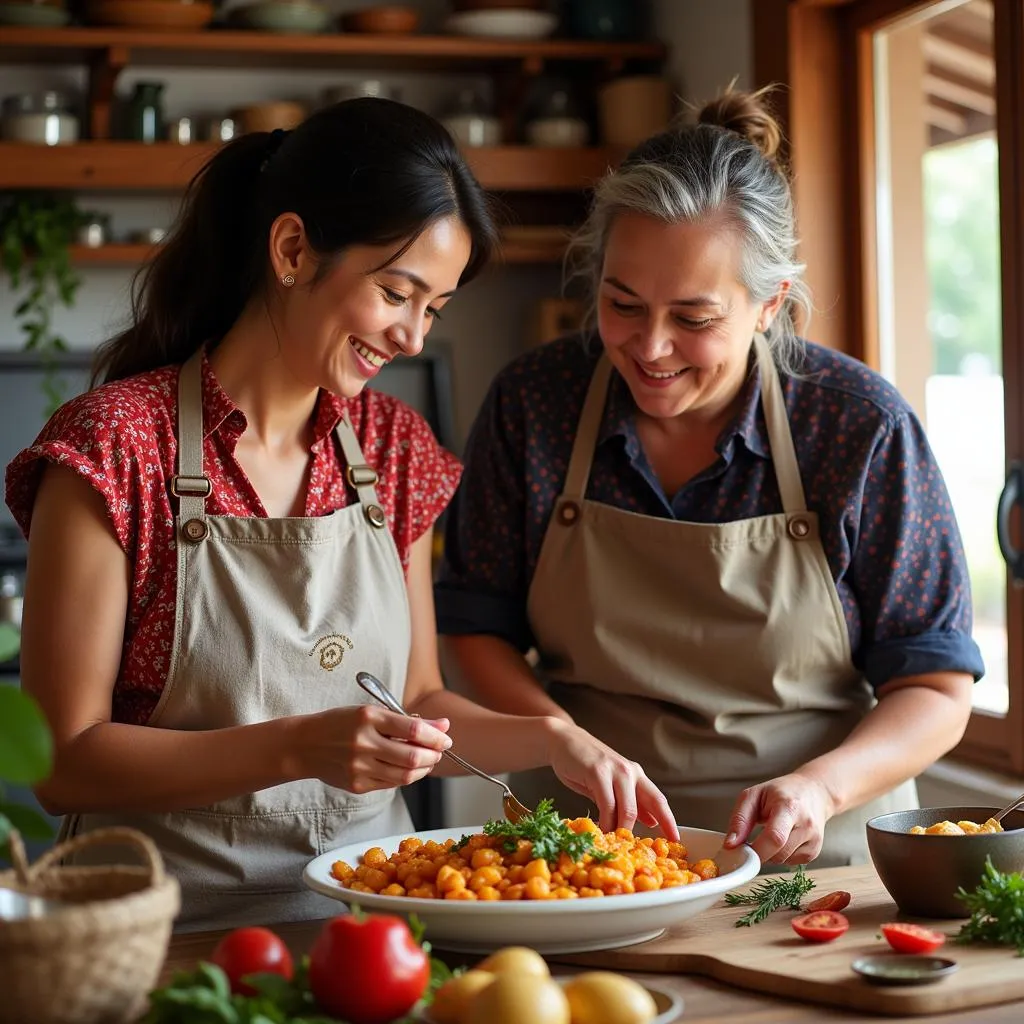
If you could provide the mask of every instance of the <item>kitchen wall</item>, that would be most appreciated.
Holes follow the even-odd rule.
[[[560,293],[560,270],[551,266],[512,266],[495,269],[473,284],[446,308],[444,320],[434,332],[451,344],[453,360],[456,425],[461,440],[493,375],[522,349],[535,302]],[[682,99],[695,102],[711,97],[737,76],[740,85],[749,84],[752,72],[750,0],[653,0],[651,8],[654,31],[672,51],[669,72]],[[323,87],[363,77],[360,73],[283,71],[226,71],[148,68],[142,73],[127,71],[119,85],[125,94],[140,77],[167,82],[166,107],[169,118],[292,95],[315,98]],[[90,268],[82,273],[83,283],[74,309],[58,313],[56,324],[75,348],[90,348],[117,328],[126,313],[130,268]],[[117,233],[168,224],[173,217],[176,197],[82,195],[81,205],[112,213]],[[447,781],[447,808],[451,824],[476,823],[495,815],[494,789],[480,779]],[[0,69],[0,95],[50,88],[84,88],[84,74],[57,67],[38,68],[5,66]],[[428,109],[439,110],[459,79],[452,77],[441,82],[429,75],[387,76]],[[0,350],[21,346],[12,313],[17,300],[0,280]],[[438,24],[447,6],[443,0],[420,0],[426,24]],[[366,0],[335,0],[330,4],[339,11],[364,6]]]
[[[491,378],[522,349],[536,301],[560,294],[560,269],[551,265],[495,267],[450,304],[434,334],[452,345],[456,428],[461,443]],[[670,73],[684,99],[698,99],[710,96],[737,74],[742,82],[749,78],[751,65],[749,0],[654,0],[651,8],[654,30],[672,49]],[[260,100],[293,96],[314,100],[324,87],[367,77],[359,72],[147,68],[142,71],[129,69],[119,82],[119,92],[127,94],[138,79],[166,81],[166,110],[169,118],[220,110]],[[73,310],[58,310],[56,325],[74,348],[90,348],[118,328],[126,313],[132,269],[120,267],[83,270],[83,284]],[[79,194],[82,207],[111,213],[117,234],[171,223],[176,206],[176,196]],[[1,66],[0,95],[50,88],[84,89],[85,73],[69,68]],[[386,77],[428,110],[439,113],[459,82],[468,81],[485,85],[488,80],[421,74],[390,74]],[[4,279],[0,281],[0,349],[18,348],[22,344],[12,312],[17,302]],[[449,7],[444,0],[419,0],[425,26],[438,26]],[[338,12],[365,6],[367,0],[326,0]],[[246,0],[231,0],[232,7]]]

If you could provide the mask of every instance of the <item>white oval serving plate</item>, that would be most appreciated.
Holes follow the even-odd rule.
[[[713,879],[657,891],[582,899],[537,901],[465,901],[426,899],[355,892],[342,887],[331,875],[331,866],[340,859],[355,867],[366,850],[378,845],[390,856],[408,835],[396,835],[339,847],[312,860],[304,869],[303,880],[313,890],[349,905],[355,904],[367,911],[417,916],[425,925],[427,938],[434,946],[455,952],[484,953],[510,945],[526,945],[543,954],[582,952],[626,946],[655,938],[666,929],[713,906],[727,891],[737,888],[759,874],[760,861],[753,849],[746,845],[734,850],[722,850],[722,832],[680,827],[680,838],[691,862],[704,858],[714,858],[724,873]],[[440,843],[484,830],[480,824],[408,834]]]

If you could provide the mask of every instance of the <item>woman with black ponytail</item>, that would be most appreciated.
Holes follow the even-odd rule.
[[[30,539],[22,645],[23,687],[40,702],[54,730],[55,772],[37,791],[46,808],[65,815],[66,836],[118,823],[139,827],[155,840],[182,887],[181,928],[221,927],[325,916],[334,905],[301,889],[301,871],[308,859],[343,842],[374,839],[412,827],[397,789],[432,772],[453,737],[461,753],[493,772],[550,765],[568,786],[592,796],[613,825],[631,826],[638,816],[676,836],[664,799],[638,768],[580,729],[553,716],[513,717],[486,710],[444,689],[438,667],[431,583],[431,528],[457,486],[460,468],[411,408],[366,386],[391,359],[416,356],[445,303],[486,263],[496,241],[486,198],[442,126],[415,109],[385,100],[357,99],[322,110],[291,133],[249,134],[223,148],[190,186],[177,228],[136,286],[131,327],[99,349],[96,388],[63,406],[7,471],[7,503]],[[371,704],[354,681],[361,669],[380,677],[417,717],[405,718]]]

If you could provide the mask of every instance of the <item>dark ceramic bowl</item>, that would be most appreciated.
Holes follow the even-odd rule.
[[[909,834],[910,828],[916,825],[928,827],[944,820],[954,821],[968,820],[981,824],[998,811],[997,807],[931,807],[885,814],[869,820],[866,826],[869,851],[875,868],[883,884],[902,912],[912,916],[943,919],[968,917],[968,912],[956,895],[960,887],[971,893],[982,879],[987,856],[1001,872],[1024,871],[1024,811],[1015,811],[1003,817],[1003,833],[956,836]]]

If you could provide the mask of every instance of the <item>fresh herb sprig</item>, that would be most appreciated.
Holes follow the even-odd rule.
[[[560,853],[565,853],[576,863],[588,854],[596,861],[606,861],[613,858],[614,854],[597,849],[592,832],[575,833],[554,809],[552,800],[546,798],[539,801],[535,811],[515,823],[502,819],[491,819],[484,824],[483,830],[486,835],[504,838],[504,850],[510,853],[515,851],[519,840],[529,840],[532,844],[534,857],[556,862]],[[460,849],[468,843],[471,837],[466,835],[456,844],[455,849]]]
[[[804,873],[803,865],[799,865],[792,873],[769,878],[756,885],[745,893],[726,893],[725,902],[730,906],[753,905],[754,909],[745,914],[734,923],[736,927],[750,926],[762,922],[774,911],[786,909],[800,909],[802,899],[815,887],[815,882]]]
[[[1000,872],[987,857],[983,878],[972,894],[960,887],[957,896],[972,915],[961,927],[954,940],[960,944],[983,943],[1015,946],[1018,956],[1024,956],[1024,876],[1019,872]]]

